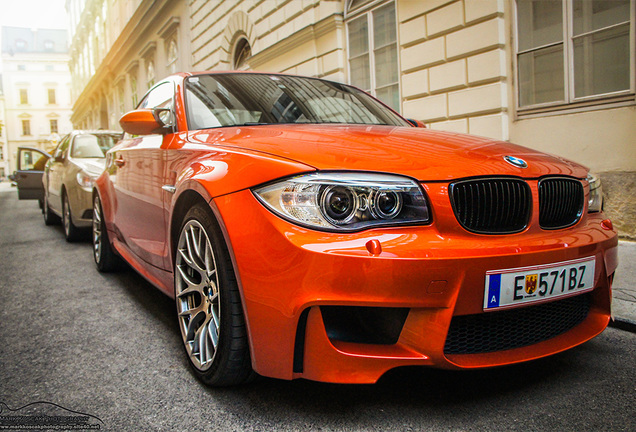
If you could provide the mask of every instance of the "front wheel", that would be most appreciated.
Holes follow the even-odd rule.
[[[68,199],[68,195],[65,193],[63,194],[62,209],[62,219],[66,241],[69,242],[74,242],[80,239],[81,235],[80,229],[73,224],[71,211],[70,204]]]
[[[247,382],[255,375],[252,371],[245,323],[238,287],[228,252],[217,224],[206,207],[202,205],[198,205],[189,210],[182,224],[175,257],[175,296],[179,325],[185,350],[190,364],[196,376],[207,385],[220,386],[235,385]]]
[[[51,210],[48,203],[48,193],[45,192],[43,201],[43,205],[42,209],[44,221],[45,225],[49,226],[60,222],[60,218],[55,214]]]

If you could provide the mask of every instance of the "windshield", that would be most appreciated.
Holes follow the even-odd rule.
[[[190,129],[203,129],[226,126],[294,123],[305,123],[376,124],[399,126],[411,126],[407,122],[376,100],[360,90],[338,83],[311,78],[248,73],[201,75],[188,78],[185,85],[187,118]]]
[[[105,158],[105,153],[117,143],[121,136],[120,134],[82,134],[75,137],[71,154],[71,157],[76,158]]]

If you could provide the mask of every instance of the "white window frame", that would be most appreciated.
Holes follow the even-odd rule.
[[[56,88],[47,88],[47,104],[50,105],[57,105],[57,93],[55,89]],[[51,98],[51,95],[53,95],[53,98]],[[53,102],[51,102],[51,99],[53,99]]]
[[[402,112],[401,74],[400,53],[399,26],[397,3],[395,0],[378,0],[367,3],[352,11],[349,11],[350,0],[348,0],[345,9],[345,34],[347,51],[346,56],[347,77],[348,83],[351,83],[351,73],[349,53],[350,52],[349,43],[349,31],[348,27],[350,22],[366,15],[368,32],[369,52],[368,50],[369,60],[369,66],[370,88],[367,92],[376,98],[375,58],[375,54],[373,16],[373,11],[392,3],[395,10],[395,20],[397,55],[397,66],[398,78],[397,82],[398,88],[398,105],[395,109],[400,113]]]
[[[252,46],[249,40],[246,35],[242,35],[237,38],[235,43],[233,44],[232,49],[231,62],[232,62],[231,66],[233,70],[249,70],[250,68],[247,60],[252,57]],[[242,41],[245,41],[250,50],[250,56],[244,59],[236,59],[237,55],[243,52],[239,53],[238,50],[239,46]],[[242,65],[237,64],[237,60],[243,60]],[[243,49],[245,45],[241,47]]]
[[[148,90],[153,87],[157,82],[157,74],[156,67],[154,59],[154,53],[151,55],[144,59],[145,75],[146,86]],[[152,72],[152,75],[149,73]]]
[[[167,62],[166,67],[168,74],[173,74],[179,72],[178,61],[179,63],[179,50],[176,38],[176,36],[168,39],[166,46],[166,56]],[[170,49],[174,44],[176,55],[174,59],[170,59]]]
[[[516,117],[525,118],[539,117],[552,114],[556,115],[625,106],[635,105],[636,81],[636,44],[635,40],[636,30],[636,0],[630,0],[629,34],[631,59],[630,64],[630,89],[594,95],[575,97],[574,78],[574,65],[573,0],[562,0],[563,41],[521,51],[519,49],[518,6],[519,0],[514,1],[513,24],[514,47],[515,51],[513,58],[514,78],[514,95],[516,111]],[[521,54],[563,43],[564,69],[563,73],[565,101],[555,101],[524,106],[520,106],[520,93],[518,59]],[[600,29],[580,34],[576,38],[613,28],[624,24],[615,24]]]
[[[30,100],[28,88],[19,88],[18,91],[18,101],[20,105],[29,105]],[[25,96],[25,100],[23,103],[22,97],[23,91]]]
[[[21,136],[32,136],[31,125],[30,119],[22,119],[21,122],[21,132],[22,132]],[[29,133],[24,133],[27,132]]]

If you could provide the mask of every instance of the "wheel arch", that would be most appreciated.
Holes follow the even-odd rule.
[[[59,204],[60,214],[63,218],[64,208],[64,202],[65,196],[67,197],[68,196],[68,192],[65,183],[62,183],[62,185],[60,189],[59,200]],[[71,209],[71,216],[72,214],[72,207]],[[69,207],[70,205],[70,199],[69,201]]]
[[[64,211],[64,202],[65,196],[68,201],[68,203],[70,210],[71,222],[76,223],[72,218],[77,217],[76,213],[73,208],[72,203],[73,200],[70,198],[68,188],[66,187],[66,183],[63,183],[60,192],[60,210],[63,215]]]
[[[176,248],[179,240],[180,230],[186,215],[191,207],[198,204],[204,205],[209,211],[211,216],[222,236],[226,250],[229,255],[236,281],[243,311],[251,360],[253,361],[254,357],[250,321],[249,317],[246,312],[246,307],[243,287],[232,244],[228,232],[221,215],[212,198],[208,197],[204,197],[202,193],[208,192],[205,189],[201,190],[195,186],[196,190],[191,188],[186,189],[181,192],[174,202],[169,227],[169,240],[171,267],[174,267],[176,255]]]

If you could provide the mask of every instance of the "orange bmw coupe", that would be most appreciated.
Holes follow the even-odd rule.
[[[335,383],[374,383],[391,368],[416,365],[460,369],[498,366],[536,359],[569,349],[601,334],[610,320],[611,284],[617,265],[617,234],[603,212],[602,188],[598,179],[577,163],[505,142],[423,128],[420,122],[405,119],[358,88],[324,80],[273,73],[178,73],[150,88],[137,109],[120,118],[125,137],[107,154],[106,169],[96,182],[93,194],[93,251],[99,271],[112,271],[122,259],[176,302],[178,324],[189,363],[197,377],[209,386],[245,383],[257,374],[284,379],[302,378]]]

